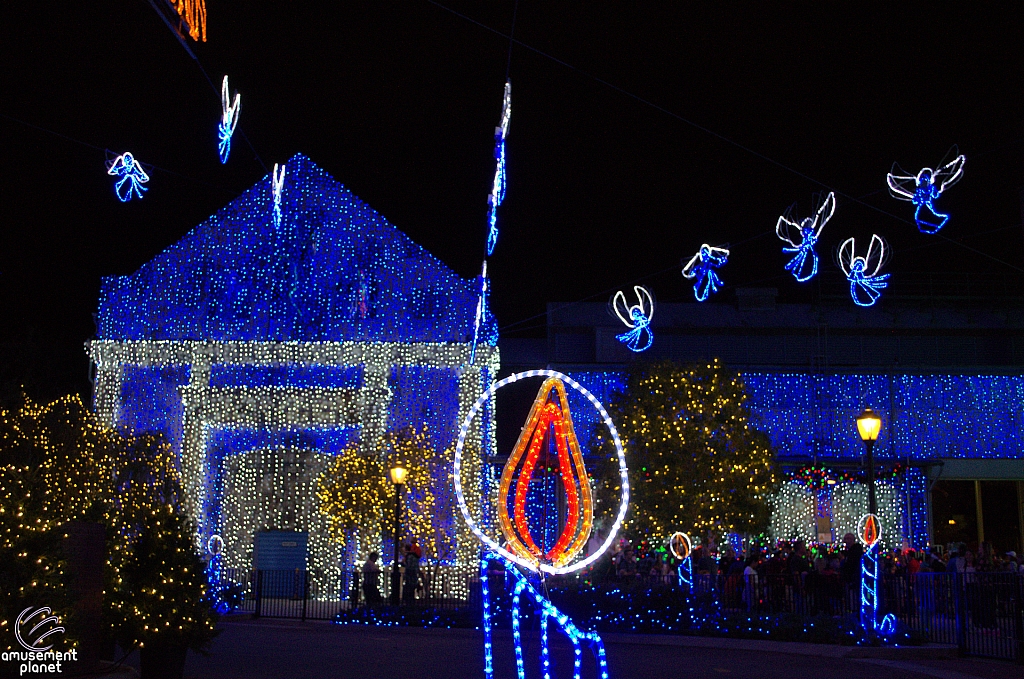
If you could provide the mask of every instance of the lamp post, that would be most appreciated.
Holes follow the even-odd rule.
[[[396,499],[394,517],[394,558],[391,575],[391,604],[397,606],[400,601],[400,573],[399,569],[400,547],[401,512],[402,492],[407,474],[407,470],[399,465],[390,469],[390,478],[395,487],[395,495]]]
[[[881,419],[870,407],[866,407],[856,419],[859,434],[867,449],[868,498],[868,512],[877,516],[877,510],[873,453],[873,446],[878,437],[881,426]]]

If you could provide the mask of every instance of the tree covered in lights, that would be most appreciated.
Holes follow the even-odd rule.
[[[635,364],[628,374],[624,391],[613,394],[608,409],[618,428],[630,462],[630,507],[623,530],[633,538],[659,541],[680,530],[696,536],[706,533],[761,533],[767,526],[770,510],[767,500],[778,484],[776,456],[766,435],[752,427],[746,403],[748,397],[739,374],[722,366],[717,359],[709,364],[682,366],[673,363]],[[598,496],[604,506],[616,506],[620,492],[614,445],[599,428],[595,442],[603,460]]]
[[[332,536],[342,542],[355,535],[363,552],[371,551],[385,537],[391,537],[396,488],[389,478],[389,470],[398,465],[407,469],[402,516],[403,529],[418,537],[426,557],[443,558],[450,556],[452,539],[442,524],[439,499],[435,493],[436,479],[444,477],[451,465],[452,450],[437,451],[426,431],[405,428],[385,434],[379,454],[371,456],[361,454],[358,445],[352,445],[334,457],[320,478],[317,492],[321,510],[328,518]]]
[[[134,586],[124,572],[140,540],[150,526],[152,516],[177,498],[178,474],[169,446],[158,436],[126,437],[99,424],[77,396],[67,396],[47,404],[37,404],[23,396],[21,402],[7,411],[0,411],[0,562],[5,564],[0,576],[0,626],[5,626],[27,605],[47,606],[65,616],[69,612],[64,564],[61,555],[62,527],[72,521],[86,521],[104,524],[107,530],[104,600],[104,624],[112,635],[122,626],[124,597]]]
[[[215,626],[217,617],[202,561],[194,549],[192,538],[194,530],[182,514],[169,505],[152,510],[146,518],[136,542],[121,571],[121,597],[117,604],[121,622],[117,637],[123,646],[164,646],[185,647],[197,650],[204,650],[216,634]]]

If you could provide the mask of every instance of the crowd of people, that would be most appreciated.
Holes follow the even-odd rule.
[[[837,576],[846,581],[859,580],[863,547],[852,534],[846,534],[840,546],[816,545],[809,547],[802,541],[781,541],[772,547],[751,547],[747,552],[738,552],[728,545],[719,551],[713,544],[695,547],[690,557],[694,575],[791,576],[804,576],[814,573],[826,576]],[[910,575],[933,572],[961,573],[988,572],[1024,573],[1024,556],[1019,557],[1015,551],[998,553],[991,543],[983,542],[978,545],[954,543],[941,548],[914,549],[898,548],[880,553],[880,570],[890,575]],[[623,541],[613,547],[610,555],[603,564],[596,566],[593,573],[595,579],[620,580],[654,578],[663,578],[674,574],[680,562],[663,548],[644,550],[642,557],[630,543]]]

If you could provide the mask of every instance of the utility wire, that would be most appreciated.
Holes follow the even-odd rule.
[[[102,151],[108,154],[116,155],[115,151],[70,136],[20,119],[0,112],[0,117],[30,128],[92,149]],[[189,180],[193,182],[221,190],[234,196],[238,195],[242,191],[235,189],[231,189],[204,181],[195,177],[146,162],[139,161],[144,167]]]
[[[220,93],[217,87],[210,77],[196,54],[188,45],[177,29],[171,24],[154,2],[159,0],[146,0],[148,2],[187,53],[195,62],[202,74],[214,93],[219,97]],[[245,141],[265,173],[270,172],[253,145],[241,126],[236,129]]]
[[[634,93],[515,38],[440,3],[435,0],[425,0],[429,3],[496,35],[509,39],[510,43],[514,43],[568,69],[582,74],[623,95],[658,111],[767,162],[847,199],[905,224],[914,224],[910,220],[831,187],[827,184],[728,137]],[[967,246],[942,236],[952,243],[1018,271],[1024,272],[1024,268],[1018,267],[981,251]]]

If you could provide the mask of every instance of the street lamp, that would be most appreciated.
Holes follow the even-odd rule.
[[[881,419],[870,407],[866,407],[857,418],[857,425],[859,434],[867,449],[868,498],[868,512],[877,516],[877,508],[875,488],[875,479],[873,457],[873,446],[878,437],[881,426]]]
[[[389,470],[390,478],[395,487],[395,495],[396,499],[394,517],[394,558],[391,575],[391,604],[397,606],[400,601],[399,597],[400,583],[399,561],[400,555],[400,542],[402,490],[407,476],[407,471],[404,467],[396,466]]]

